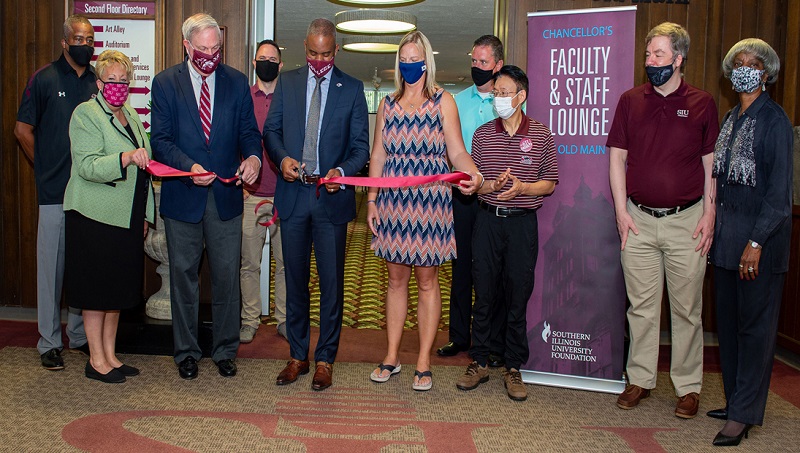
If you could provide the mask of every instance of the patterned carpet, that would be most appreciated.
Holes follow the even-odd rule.
[[[360,189],[357,192],[357,219],[348,224],[348,235],[345,268],[343,326],[358,328],[381,329],[385,327],[384,305],[386,294],[388,277],[384,260],[376,257],[370,246],[372,235],[366,223],[366,192]],[[449,306],[451,266],[449,262],[439,268],[439,278],[443,303],[440,330],[449,324]],[[319,290],[315,259],[312,251],[311,280],[310,288],[312,304],[311,309],[311,326],[319,327]],[[416,309],[418,292],[415,280],[412,275],[409,290],[409,314],[405,325],[405,329],[417,329]],[[274,324],[274,320],[267,320],[269,324]],[[274,260],[272,266],[274,276]],[[274,300],[274,292],[270,299]]]
[[[673,417],[674,401],[666,372],[659,375],[659,388],[634,411],[617,410],[614,395],[528,385],[529,401],[515,403],[506,397],[499,371],[492,370],[489,382],[470,392],[457,391],[454,383],[464,368],[452,366],[433,366],[434,389],[426,393],[412,392],[410,366],[384,384],[373,384],[367,377],[373,366],[365,363],[336,363],[334,386],[323,392],[312,392],[310,374],[287,386],[274,386],[274,378],[285,362],[271,359],[239,359],[239,376],[222,379],[209,359],[200,362],[200,376],[194,381],[180,380],[170,357],[125,355],[124,361],[142,369],[142,374],[121,385],[104,384],[83,378],[84,355],[65,352],[66,370],[52,373],[34,365],[38,359],[35,348],[4,347],[0,354],[0,451],[61,452],[133,452],[238,451],[351,453],[358,452],[539,452],[562,451],[599,452],[690,452],[719,451],[709,443],[723,423],[703,416],[688,421]],[[774,452],[797,451],[800,440],[800,408],[773,392],[769,399],[765,427],[753,429],[741,448],[745,451]],[[719,373],[706,373],[701,411],[723,405]],[[793,369],[794,380],[797,389],[797,371]],[[787,367],[777,363],[776,372]]]

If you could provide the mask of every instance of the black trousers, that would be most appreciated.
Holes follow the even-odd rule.
[[[479,208],[476,195],[465,196],[457,188],[453,188],[453,208],[454,230],[457,252],[457,259],[452,260],[452,274],[450,300],[450,312],[449,341],[467,347],[471,344],[471,335],[470,330],[473,302],[473,280],[472,267],[473,261],[472,244],[474,225]],[[494,305],[492,313],[492,329],[490,343],[490,349],[492,353],[502,356],[505,349],[505,304],[499,303]],[[500,284],[497,291],[497,297],[503,298],[504,294]]]
[[[527,305],[534,286],[534,271],[538,254],[538,224],[535,212],[519,217],[498,217],[484,210],[478,210],[473,237],[473,274],[476,299],[473,307],[472,344],[469,355],[482,366],[486,364],[491,348],[492,321],[491,316],[497,305],[502,305],[506,313],[505,319],[504,356],[507,369],[518,369],[528,361],[529,351],[527,337]],[[497,298],[497,289],[503,287],[505,297]]]
[[[737,272],[714,266],[714,270],[719,346],[724,390],[727,403],[728,419],[747,424],[762,425],[771,376],[782,292],[786,273],[777,274],[761,271],[756,279],[751,281],[741,280]]]

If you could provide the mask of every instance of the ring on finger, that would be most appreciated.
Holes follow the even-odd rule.
[[[748,267],[748,272],[754,272],[754,268],[752,267]]]

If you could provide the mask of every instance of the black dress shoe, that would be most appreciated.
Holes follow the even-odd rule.
[[[198,369],[197,360],[190,356],[181,361],[178,366],[179,375],[183,379],[188,380],[195,379],[198,374]]]
[[[728,416],[727,409],[725,408],[719,408],[721,409],[716,409],[709,411],[705,414],[709,417],[723,420],[727,420]]]
[[[232,377],[236,375],[237,371],[237,367],[233,359],[224,359],[216,362],[218,369],[219,374],[224,377]]]
[[[123,376],[129,377],[136,376],[140,374],[140,370],[137,368],[124,364],[120,365],[122,366],[116,368],[117,370],[121,372]]]
[[[735,436],[729,436],[723,435],[721,431],[717,434],[712,443],[715,446],[738,446],[743,438],[748,438],[748,432],[753,425],[745,425],[741,432]]]
[[[64,369],[64,362],[60,352],[58,349],[50,349],[50,350],[41,355],[41,363],[44,368],[51,371],[56,371]]]
[[[505,361],[503,356],[492,353],[490,353],[488,357],[487,364],[489,367],[494,368],[504,367],[505,365]]]
[[[90,361],[87,361],[85,368],[85,376],[88,378],[97,380],[106,383],[124,383],[126,380],[125,376],[117,369],[113,368],[109,373],[103,374],[94,369]]]
[[[460,352],[468,350],[468,347],[457,344],[453,342],[449,342],[436,350],[439,356],[454,356]]]

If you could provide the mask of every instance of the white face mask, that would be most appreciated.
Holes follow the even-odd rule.
[[[500,118],[505,119],[510,118],[515,112],[519,106],[515,107],[512,106],[512,100],[521,92],[519,92],[511,97],[494,97],[493,101],[493,105]]]

